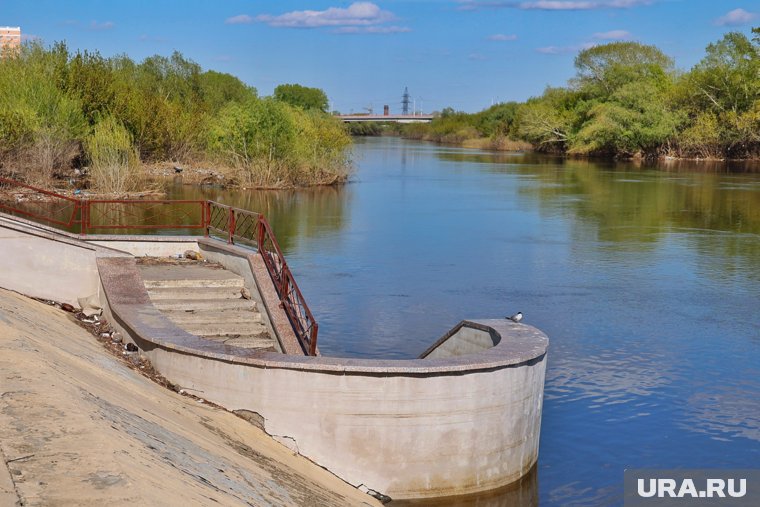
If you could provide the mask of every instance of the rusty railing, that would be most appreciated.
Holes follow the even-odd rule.
[[[0,190],[13,200],[13,203],[0,201],[0,209],[19,215],[32,220],[68,228],[72,228],[81,223],[83,214],[82,200],[66,196],[9,179],[0,177]]]
[[[97,230],[112,230],[129,229],[133,230],[184,229],[196,229],[202,231],[206,231],[206,202],[199,200],[82,200],[83,217],[82,222],[82,235]]]
[[[37,221],[61,227],[84,236],[94,231],[113,230],[121,232],[133,230],[200,230],[208,237],[224,240],[231,244],[243,244],[256,247],[262,258],[278,295],[280,302],[305,353],[316,356],[318,326],[290,270],[269,224],[263,214],[239,209],[212,201],[193,200],[117,200],[77,199],[5,178],[0,178],[0,189],[14,202],[4,202],[0,194],[0,209]]]
[[[287,315],[291,325],[304,351],[310,355],[316,355],[318,326],[287,264],[271,227],[263,214],[239,209],[212,201],[206,201],[207,237],[220,236],[230,244],[242,243],[256,246],[262,257],[280,300],[281,306]]]
[[[260,214],[258,224],[258,249],[262,256],[280,298],[281,303],[300,342],[306,353],[313,356],[316,352],[318,326],[287,264],[269,224],[264,216]]]

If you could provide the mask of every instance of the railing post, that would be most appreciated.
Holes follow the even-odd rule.
[[[80,229],[81,235],[86,236],[88,232],[89,226],[89,201],[86,199],[80,199],[80,215],[81,225]]]
[[[311,325],[312,325],[310,333],[309,352],[310,356],[315,356],[316,354],[317,335],[318,331],[318,326],[317,322],[312,320]]]
[[[257,246],[259,253],[263,255],[263,250],[265,227],[263,222],[264,218],[263,214],[259,214],[257,218],[256,234],[257,238]]]
[[[209,237],[210,233],[209,229],[210,225],[210,202],[207,200],[202,203],[202,218],[204,233],[204,237]]]
[[[286,299],[288,294],[287,290],[289,282],[289,277],[290,275],[289,270],[285,264],[281,269],[280,292],[280,298],[283,303]]]
[[[233,244],[233,237],[235,233],[235,217],[234,208],[230,207],[229,209],[228,228],[228,244]]]

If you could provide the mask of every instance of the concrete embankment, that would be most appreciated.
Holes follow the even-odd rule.
[[[226,411],[203,404],[160,387],[106,353],[94,338],[74,323],[66,313],[8,291],[0,290],[0,475],[0,505],[284,505],[376,505],[380,503],[302,457],[296,455],[247,422]]]

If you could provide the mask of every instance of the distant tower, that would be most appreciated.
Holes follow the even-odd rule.
[[[409,113],[410,96],[408,91],[408,87],[405,87],[404,93],[402,97],[402,114],[404,115],[408,115]]]

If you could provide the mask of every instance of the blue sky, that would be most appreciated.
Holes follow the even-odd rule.
[[[387,103],[397,113],[405,85],[419,108],[427,112],[450,106],[465,111],[479,111],[495,101],[522,100],[541,93],[547,85],[563,85],[574,74],[573,59],[578,50],[596,43],[626,39],[656,45],[675,59],[678,67],[686,70],[701,59],[706,45],[734,29],[748,34],[752,26],[760,26],[760,0],[495,0],[425,1],[377,0],[372,2],[216,0],[116,1],[0,1],[0,25],[20,26],[27,36],[40,38],[47,43],[64,39],[72,49],[97,50],[106,57],[123,52],[138,60],[157,53],[167,55],[176,49],[205,68],[231,73],[257,88],[261,95],[269,95],[277,84],[293,82],[325,89],[333,108],[346,113],[372,106],[377,113]]]

